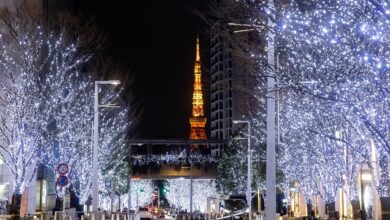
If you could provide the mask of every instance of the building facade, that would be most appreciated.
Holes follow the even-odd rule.
[[[211,59],[210,64],[211,68],[211,92],[210,96],[211,104],[211,115],[210,119],[211,127],[211,139],[228,139],[234,134],[233,120],[249,119],[255,107],[256,97],[254,97],[256,89],[257,80],[256,75],[258,74],[259,64],[250,56],[250,52],[247,48],[257,50],[259,40],[256,32],[248,31],[234,32],[235,27],[228,25],[228,21],[223,18],[214,23],[211,29]],[[213,146],[213,152],[219,154],[222,146]]]

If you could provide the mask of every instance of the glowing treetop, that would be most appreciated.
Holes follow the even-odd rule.
[[[189,120],[191,126],[190,135],[190,139],[198,140],[202,140],[206,139],[205,125],[207,120],[204,116],[203,103],[204,105],[202,89],[201,72],[201,68],[199,48],[199,37],[197,37],[196,52],[196,58],[194,68],[194,88],[192,102],[192,115]]]

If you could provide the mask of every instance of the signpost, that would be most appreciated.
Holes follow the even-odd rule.
[[[62,163],[58,165],[57,168],[57,172],[61,175],[66,175],[68,173],[69,169],[68,165],[64,163]]]
[[[66,187],[68,185],[69,181],[68,177],[66,176],[60,176],[58,177],[57,178],[57,185],[61,187]]]
[[[63,163],[62,163],[57,166],[57,171],[59,175],[57,178],[56,183],[59,187],[64,188],[63,207],[62,219],[64,220],[65,218],[65,205],[66,187],[67,187],[69,183],[69,179],[67,175],[69,171],[69,168],[67,164]]]

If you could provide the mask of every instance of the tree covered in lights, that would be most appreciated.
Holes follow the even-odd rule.
[[[72,102],[66,103],[72,106],[60,107],[68,112],[56,119],[56,128],[62,136],[55,136],[57,145],[53,145],[51,152],[47,159],[52,168],[56,167],[56,164],[63,162],[67,163],[71,169],[69,176],[74,184],[75,190],[81,202],[85,202],[90,194],[92,173],[91,170],[92,135],[93,109],[93,92],[94,85],[93,81],[87,81],[83,84],[89,84],[84,91],[75,91],[77,95],[83,94],[84,98],[79,97]],[[129,114],[127,106],[122,103],[117,91],[103,88],[99,92],[101,97],[100,104],[117,103],[118,108],[99,108],[99,156],[98,161],[100,169],[99,174],[99,183],[102,194],[109,194],[112,190],[119,196],[127,192],[128,186],[129,166],[125,166],[128,155],[126,141],[131,124],[127,121]],[[69,109],[73,109],[74,116],[68,113]],[[109,182],[113,189],[106,187]],[[76,123],[71,123],[73,119],[78,119]]]
[[[169,202],[171,206],[175,207],[178,211],[190,211],[191,209],[190,199],[191,193],[191,179],[171,179],[167,181],[167,190],[165,195]],[[192,201],[193,201],[192,208],[193,211],[199,211],[203,213],[206,212],[207,202],[207,198],[217,197],[217,191],[215,183],[215,180],[205,179],[193,179],[192,182],[193,186]]]
[[[50,118],[51,112],[51,103],[47,102],[41,86],[45,84],[44,73],[53,61],[49,58],[43,59],[43,44],[50,43],[44,39],[45,33],[41,27],[32,27],[31,23],[21,20],[19,16],[15,16],[8,11],[4,9],[1,14],[1,22],[3,27],[0,39],[2,43],[0,58],[0,66],[2,73],[0,82],[2,87],[1,96],[1,122],[0,126],[2,143],[0,153],[5,163],[11,171],[14,177],[12,202],[17,208],[20,204],[21,195],[26,187],[34,177],[38,165],[46,155],[47,149],[44,148],[53,144],[52,133],[51,129],[52,125]]]
[[[131,179],[129,180],[130,192],[130,206],[128,203],[129,199],[124,197],[127,195],[128,196],[127,192],[120,194],[116,194],[119,191],[115,191],[116,197],[113,197],[109,194],[104,193],[100,199],[99,207],[104,210],[111,210],[111,208],[115,208],[112,210],[122,210],[124,207],[129,208],[132,210],[136,210],[139,207],[150,205],[152,203],[154,192],[154,185],[152,180]],[[109,189],[111,187],[105,186]],[[114,185],[114,191],[116,188]],[[115,207],[111,207],[111,203],[113,206]]]
[[[131,207],[129,208],[133,209],[140,206],[144,206],[150,204],[152,201],[152,194],[154,190],[154,186],[152,182],[152,180],[131,180]]]
[[[298,181],[307,194],[319,194],[326,200],[334,200],[337,189],[348,186],[350,199],[357,199],[357,177],[363,163],[368,164],[372,171],[377,188],[381,195],[388,195],[389,181],[388,183],[389,131],[388,123],[389,119],[389,59],[388,48],[389,6],[383,1],[305,1],[276,2],[277,10],[270,10],[265,2],[258,5],[251,3],[246,4],[252,9],[250,22],[256,25],[266,25],[265,15],[275,13],[276,17],[276,42],[275,40],[277,62],[276,73],[278,84],[281,141],[279,166],[284,168],[286,179],[286,189],[290,182]],[[261,65],[266,58],[266,52],[252,53],[258,57]],[[379,163],[375,164],[370,161],[373,156],[379,158]],[[374,171],[379,164],[379,175]],[[268,67],[263,64],[265,76]]]
[[[92,133],[94,93],[94,81],[92,75],[84,70],[94,70],[87,67],[94,54],[88,50],[81,37],[75,38],[67,34],[66,30],[52,31],[46,26],[42,26],[41,15],[29,14],[35,11],[27,8],[17,8],[16,13],[5,10],[1,11],[2,32],[0,40],[2,44],[0,56],[0,67],[3,73],[0,79],[2,90],[0,94],[1,106],[1,121],[0,125],[1,139],[0,153],[5,163],[10,169],[14,177],[13,202],[16,206],[20,206],[20,198],[25,188],[35,176],[37,166],[42,163],[55,170],[59,163],[67,163],[71,169],[69,175],[71,183],[82,202],[86,201],[90,193],[91,181]],[[128,121],[129,109],[121,100],[118,90],[110,87],[101,89],[99,97],[101,104],[115,103],[120,104],[120,108],[112,109],[100,109],[99,140],[100,138],[99,162],[103,168],[109,167],[107,160],[112,160],[110,153],[115,149],[118,154],[126,155],[125,143],[130,125]],[[108,177],[102,169],[100,174],[102,185]],[[113,167],[113,173],[118,171]]]
[[[131,176],[131,168],[127,142],[126,143],[126,138],[128,134],[124,133],[117,140],[113,140],[112,143],[115,146],[107,146],[106,145],[107,149],[100,159],[103,166],[101,175],[102,177],[100,189],[105,189],[101,192],[107,196],[109,196],[112,192],[118,197],[119,203],[121,200],[121,196],[128,193],[130,181],[129,177]],[[127,117],[124,117],[122,123],[126,123],[126,121]],[[125,128],[129,126],[125,124],[124,131],[128,130]],[[107,187],[108,184],[111,187]]]
[[[389,115],[389,39],[390,9],[388,3],[380,0],[348,1],[319,1],[311,0],[281,1],[276,0],[276,10],[268,8],[267,1],[256,2],[250,1],[241,1],[246,7],[240,7],[238,13],[248,24],[252,24],[253,30],[259,30],[261,35],[267,32],[267,15],[274,14],[276,40],[274,44],[276,49],[275,55],[278,103],[280,121],[279,125],[281,141],[278,147],[278,167],[283,170],[286,178],[283,185],[286,190],[292,182],[299,182],[308,198],[314,194],[319,194],[327,201],[333,201],[338,188],[349,188],[347,193],[350,199],[356,199],[358,174],[364,164],[368,164],[374,177],[376,187],[381,196],[389,196]],[[267,76],[269,68],[267,64],[267,47],[263,50],[250,50],[251,56],[257,58],[261,70],[258,74],[259,78]],[[258,122],[264,115],[264,106],[258,106]],[[265,98],[265,93],[256,95],[260,101]],[[264,88],[264,81],[259,80],[259,88]],[[373,163],[370,158],[379,158],[378,163]],[[263,30],[256,29],[260,26],[266,26]],[[269,40],[263,35],[265,41]]]
[[[355,192],[348,192],[352,198],[356,198],[357,175],[363,162],[368,163],[374,175],[374,166],[369,159],[374,155],[377,157],[381,154],[380,173],[388,173],[387,166],[390,153],[389,138],[389,72],[390,62],[388,49],[389,45],[389,27],[388,6],[383,1],[293,1],[280,8],[281,19],[278,25],[280,66],[278,66],[277,75],[280,81],[288,84],[287,88],[281,90],[281,114],[282,142],[286,150],[286,164],[292,163],[290,156],[303,158],[303,162],[290,167],[288,171],[297,175],[302,174],[300,182],[307,184],[311,183],[310,189],[317,191],[322,187],[328,192],[334,192],[328,198],[334,198],[335,187],[342,188],[346,181]],[[387,195],[390,182],[377,176],[382,183],[376,185],[381,194]],[[302,83],[306,81],[315,82],[311,85]],[[305,177],[312,179],[305,182]]]
[[[233,140],[226,146],[219,161],[217,169],[217,174],[216,185],[219,191],[225,193],[223,194],[232,195],[245,194],[247,187],[247,145],[245,141],[241,140]],[[251,158],[252,164],[252,189],[264,189],[265,173],[265,162],[259,158],[259,152],[264,151],[265,146],[261,145],[258,149],[252,149],[252,154]],[[252,148],[256,148],[253,145]]]
[[[247,166],[246,155],[241,145],[230,143],[224,150],[218,164],[217,169],[218,176],[217,177],[217,186],[220,191],[230,194],[244,194],[246,190],[247,177],[246,172],[247,174]]]

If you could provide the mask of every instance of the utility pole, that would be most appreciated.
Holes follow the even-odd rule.
[[[266,121],[267,125],[266,127],[267,135],[266,137],[267,141],[266,164],[266,220],[275,220],[276,216],[276,182],[275,159],[275,138],[275,94],[275,54],[274,39],[275,39],[273,18],[274,20],[275,7],[274,0],[268,0],[268,9],[270,13],[268,20],[268,26],[269,30],[267,34],[268,38],[267,45],[267,52],[268,66],[269,70],[267,74],[267,91],[266,96],[267,104]]]

